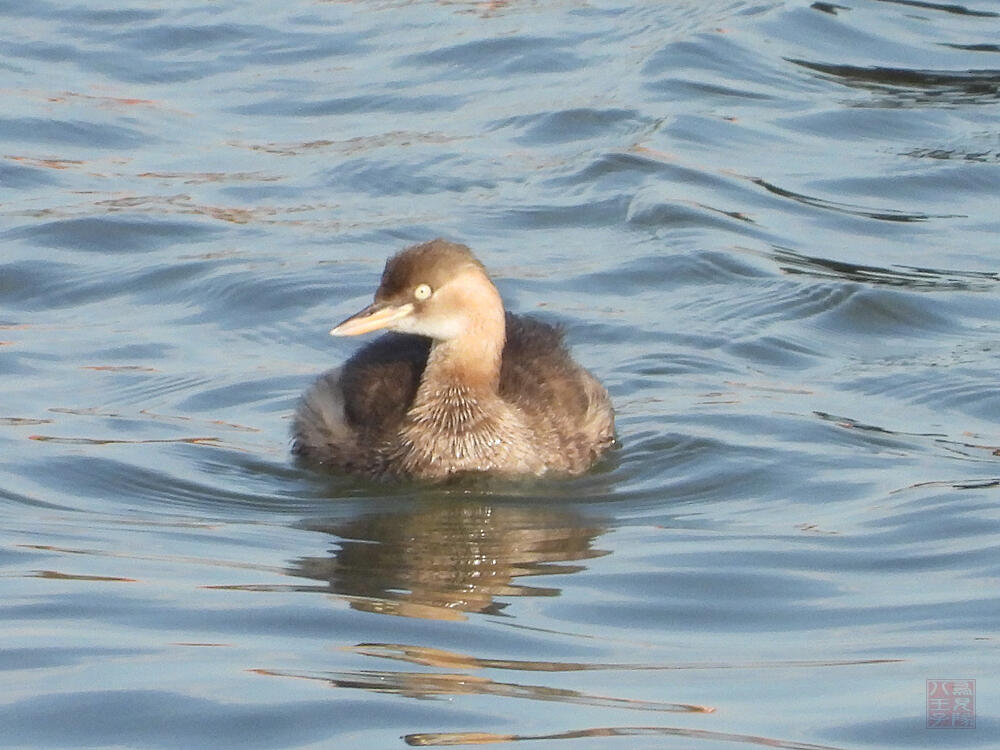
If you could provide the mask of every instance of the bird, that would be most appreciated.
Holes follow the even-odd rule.
[[[331,329],[333,336],[353,336],[383,330],[387,332],[361,348],[341,366],[322,373],[301,397],[292,420],[293,452],[304,463],[342,473],[384,479],[439,481],[469,475],[516,478],[581,475],[591,468],[615,443],[614,411],[607,391],[593,375],[574,361],[564,342],[562,329],[536,318],[508,313],[486,269],[467,246],[439,239],[406,248],[388,258],[372,303]]]

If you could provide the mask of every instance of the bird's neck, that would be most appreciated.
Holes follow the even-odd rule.
[[[506,335],[505,311],[499,292],[486,275],[476,268],[453,282],[451,291],[453,304],[462,314],[461,334],[433,342],[422,381],[432,387],[442,387],[459,390],[467,389],[475,393],[490,392],[495,394],[498,390],[501,361]]]
[[[504,312],[498,297],[498,304],[486,314],[478,315],[463,335],[446,341],[435,341],[432,345],[421,383],[433,388],[444,387],[470,391],[496,393],[498,389],[502,355],[506,332]]]

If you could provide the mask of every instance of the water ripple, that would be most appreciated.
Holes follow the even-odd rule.
[[[151,145],[159,139],[136,129],[104,123],[75,120],[59,120],[23,117],[19,118],[5,117],[0,119],[0,138],[7,142],[45,144],[104,149],[132,149]]]
[[[190,242],[206,242],[218,235],[218,229],[193,222],[159,221],[147,217],[139,218],[83,217],[31,224],[2,233],[3,239],[22,239],[36,245],[74,249],[100,253],[150,251],[172,244]]]
[[[1000,70],[941,71],[878,67],[863,67],[839,64],[828,64],[798,59],[788,59],[792,63],[821,74],[849,87],[869,90],[882,96],[868,106],[890,106],[894,107],[919,106],[953,106],[957,104],[994,104],[1000,97]]]
[[[997,257],[997,10],[983,2],[755,3],[406,2],[263,4],[1,2],[5,114],[0,118],[3,258],[0,262],[0,527],[1,744],[24,747],[96,746],[262,748],[590,741],[627,748],[674,746],[911,746],[931,739],[987,745],[998,596],[1000,409],[994,382],[1000,337]],[[569,480],[382,483],[309,471],[289,459],[288,420],[307,382],[362,343],[328,337],[329,325],[370,299],[387,254],[438,235],[469,243],[493,273],[509,307],[564,326],[576,356],[610,388],[620,443],[589,475]],[[979,680],[981,731],[931,737],[924,728],[925,681],[945,675]]]

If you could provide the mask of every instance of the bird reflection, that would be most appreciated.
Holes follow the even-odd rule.
[[[442,620],[464,619],[464,612],[498,614],[508,605],[498,597],[533,596],[559,596],[559,588],[516,583],[514,579],[533,576],[574,573],[586,567],[576,562],[608,554],[591,546],[605,529],[571,510],[443,501],[428,502],[402,512],[370,514],[343,522],[310,524],[308,528],[338,536],[337,548],[327,557],[298,559],[288,571],[293,575],[326,582],[331,592],[348,599],[353,608],[365,611]]]

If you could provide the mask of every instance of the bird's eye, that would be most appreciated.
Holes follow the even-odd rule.
[[[419,301],[423,301],[429,298],[432,294],[432,288],[427,284],[419,284],[414,290],[413,294],[415,299]]]

